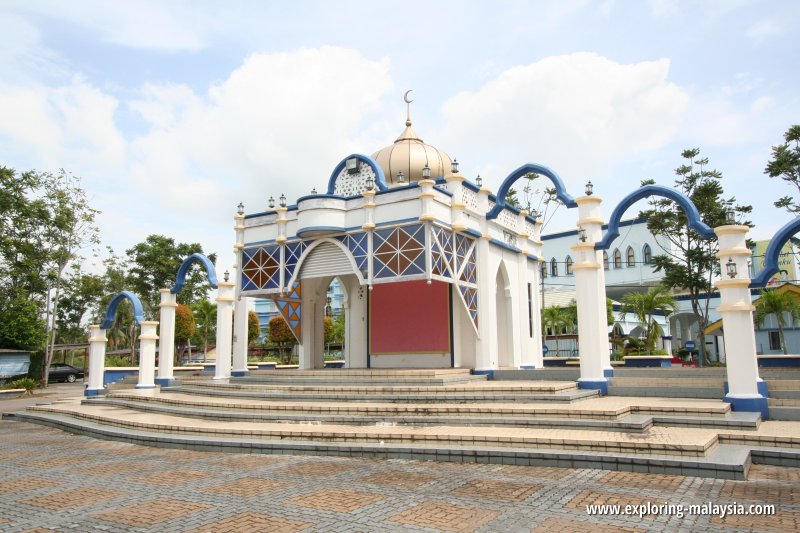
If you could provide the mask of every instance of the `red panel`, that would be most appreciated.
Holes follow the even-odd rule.
[[[450,353],[450,330],[449,285],[435,280],[429,286],[425,280],[379,284],[374,285],[370,297],[370,353],[375,354],[444,353]]]

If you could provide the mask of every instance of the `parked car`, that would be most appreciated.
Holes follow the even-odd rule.
[[[80,378],[84,378],[84,370],[64,363],[52,363],[50,367],[48,378],[49,382],[67,382],[71,383]]]

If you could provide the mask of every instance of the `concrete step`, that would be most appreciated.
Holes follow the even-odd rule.
[[[211,421],[170,415],[146,413],[133,409],[65,402],[29,408],[27,413],[49,413],[69,416],[77,420],[131,430],[153,431],[162,434],[183,434],[266,440],[291,440],[317,442],[380,443],[403,444],[480,446],[597,451],[636,454],[653,454],[704,457],[719,444],[718,432],[714,429],[654,427],[641,434],[633,435],[627,432],[605,431],[601,432],[576,429],[435,426],[429,427],[401,426],[355,426],[331,424],[289,424],[258,422]]]
[[[778,421],[800,421],[800,407],[792,406],[774,406],[770,404],[769,411],[770,419]]]
[[[323,374],[300,375],[296,371],[269,370],[265,371],[252,371],[249,376],[231,378],[230,382],[261,384],[290,384],[316,386],[341,385],[382,386],[398,385],[413,386],[439,386],[486,381],[486,375],[473,375],[461,373],[449,375],[429,376],[399,375],[401,376],[382,375],[370,376],[350,374],[339,374],[342,370],[323,371]]]
[[[778,407],[800,407],[800,399],[786,399],[768,398],[768,403],[771,409],[773,406]]]
[[[285,454],[299,454],[444,461],[602,469],[741,480],[745,480],[751,462],[800,466],[800,452],[787,448],[749,448],[724,444],[719,444],[703,457],[632,453],[615,453],[609,450],[587,451],[492,446],[421,444],[402,443],[322,442],[272,440],[244,437],[236,438],[220,435],[167,434],[143,429],[128,429],[74,418],[64,414],[31,411],[4,415],[8,419],[42,424],[79,434],[99,438],[162,447],[209,451]]]
[[[578,368],[564,368],[559,367],[555,368],[529,369],[500,370],[494,371],[493,380],[528,380],[559,381],[576,381],[580,376],[580,372]]]
[[[769,397],[779,399],[800,399],[800,390],[769,390]]]
[[[800,380],[800,370],[796,369],[786,369],[764,368],[760,368],[759,371],[760,377],[765,380]]]
[[[595,390],[570,390],[554,392],[502,392],[496,393],[489,391],[483,392],[479,391],[466,393],[448,393],[442,392],[383,394],[367,393],[319,393],[314,391],[302,392],[287,392],[256,389],[235,390],[185,384],[178,390],[187,394],[256,399],[286,401],[326,401],[341,400],[351,402],[397,402],[401,403],[412,402],[418,403],[465,402],[548,402],[569,403],[599,396],[599,392]],[[168,388],[164,391],[176,390]]]
[[[616,376],[609,378],[610,386],[647,387],[672,388],[713,388],[718,387],[721,391],[725,383],[723,379],[714,377],[680,377],[676,378],[670,377],[631,377]]]
[[[615,367],[614,377],[646,377],[669,378],[711,378],[726,379],[726,369],[723,367],[707,367],[701,368],[672,366],[674,367],[647,368],[619,367]]]
[[[659,387],[609,386],[608,391],[609,396],[657,397],[672,398],[692,398],[715,399],[722,399],[724,395],[723,387],[681,387],[675,386]]]
[[[769,390],[796,390],[794,391],[800,390],[800,380],[779,380],[771,379],[767,381]]]

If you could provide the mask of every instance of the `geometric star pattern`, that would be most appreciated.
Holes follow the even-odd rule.
[[[297,242],[286,243],[284,253],[284,283],[288,284],[295,272],[295,270],[301,256],[307,247],[306,243],[302,241],[295,241]]]
[[[300,343],[301,331],[301,318],[302,314],[301,293],[301,283],[299,280],[294,282],[291,292],[284,296],[272,297],[283,318],[290,328],[298,341]]]
[[[279,288],[280,254],[280,246],[276,245],[269,245],[256,248],[242,250],[242,290],[276,289]]]
[[[406,276],[425,273],[425,226],[420,224],[379,230],[374,232],[373,239],[374,254],[373,259],[374,277],[379,278]]]
[[[360,232],[337,237],[348,249],[352,255],[362,276],[366,278],[368,275],[368,234],[365,232]]]

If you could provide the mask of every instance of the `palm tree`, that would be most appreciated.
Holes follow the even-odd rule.
[[[210,333],[215,329],[216,323],[217,306],[205,298],[191,305],[198,330],[202,336],[203,342],[204,362],[208,349],[208,338]]]
[[[784,317],[788,314],[789,319],[788,323],[793,324],[796,320],[800,320],[800,301],[788,292],[779,292],[775,290],[762,291],[760,298],[755,301],[755,313],[754,317],[755,323],[760,327],[768,316],[774,314],[778,326],[780,341],[783,348],[783,353],[788,355],[788,348],[785,341],[783,328],[787,323]]]
[[[662,333],[662,329],[656,321],[654,316],[657,311],[661,311],[665,316],[675,310],[676,302],[666,287],[654,287],[646,293],[639,293],[633,292],[626,294],[623,299],[620,314],[620,318],[629,313],[635,315],[645,330],[645,348],[649,354],[655,347],[656,340]]]
[[[542,326],[545,330],[549,328],[553,333],[555,337],[556,347],[556,355],[558,356],[560,352],[559,347],[558,335],[564,328],[569,327],[570,318],[567,312],[560,308],[555,306],[550,306],[542,311]]]

